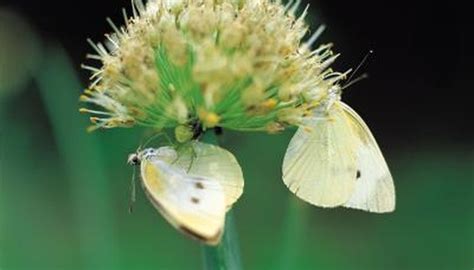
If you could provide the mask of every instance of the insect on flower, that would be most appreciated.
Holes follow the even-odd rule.
[[[243,190],[243,177],[240,167],[232,154],[222,148],[212,145],[199,142],[194,142],[177,148],[167,146],[156,149],[148,148],[130,155],[128,161],[130,165],[140,166],[142,187],[150,200],[156,208],[174,227],[192,237],[211,245],[218,244],[224,230],[225,213],[240,196]]]
[[[291,191],[304,200],[316,205],[326,207],[345,206],[376,212],[393,211],[395,201],[392,179],[382,155],[368,128],[357,114],[348,106],[340,101],[341,91],[340,83],[349,72],[336,72],[330,67],[339,55],[332,52],[332,44],[323,44],[313,49],[314,44],[325,27],[321,27],[305,40],[310,31],[305,19],[308,7],[298,14],[300,1],[291,2],[285,6],[280,1],[264,0],[151,0],[146,3],[132,0],[133,13],[130,19],[124,10],[125,26],[119,27],[108,19],[114,33],[107,34],[105,43],[89,42],[96,52],[87,57],[100,62],[100,67],[84,65],[85,69],[92,71],[91,83],[80,99],[90,106],[79,111],[91,114],[91,130],[140,126],[157,131],[172,130],[178,143],[190,146],[196,155],[173,147],[143,150],[132,156],[131,163],[140,163],[142,183],[153,204],[176,228],[208,243],[216,243],[222,233],[224,212],[242,193],[243,181],[240,168],[232,154],[220,148],[199,142],[201,135],[209,130],[261,131],[273,134],[288,128],[299,127],[287,151],[283,166],[283,179]],[[192,215],[209,212],[214,218],[210,222]],[[209,183],[210,189],[198,189],[198,183]],[[208,223],[210,229],[204,230],[202,226]],[[223,207],[221,202],[223,196],[226,202]]]
[[[337,99],[324,112],[316,112],[305,120],[304,126],[300,127],[292,139],[286,153],[283,164],[283,179],[288,188],[299,197],[317,206],[328,207],[342,206],[379,213],[390,212],[395,209],[395,196],[393,180],[382,154],[370,130],[357,113],[344,103]]]

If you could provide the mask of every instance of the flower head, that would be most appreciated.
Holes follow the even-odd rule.
[[[82,101],[92,104],[92,108],[84,108],[80,111],[91,113],[92,129],[101,128],[130,127],[137,125],[158,129],[175,128],[180,140],[193,137],[190,130],[198,123],[204,129],[218,126],[232,130],[277,132],[289,126],[302,124],[304,117],[316,109],[325,109],[331,100],[339,96],[337,83],[345,74],[334,72],[328,67],[338,57],[331,52],[331,44],[320,45],[316,50],[310,49],[321,31],[317,31],[307,41],[303,41],[310,31],[304,20],[307,10],[296,16],[298,5],[284,6],[278,1],[260,0],[151,0],[144,4],[139,0],[133,4],[133,18],[128,18],[125,14],[126,24],[119,28],[109,20],[114,32],[106,35],[107,40],[103,45],[90,42],[97,53],[88,57],[101,62],[101,67],[83,66],[92,71],[92,83],[81,97]]]

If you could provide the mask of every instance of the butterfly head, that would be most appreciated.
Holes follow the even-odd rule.
[[[334,86],[330,88],[328,94],[328,98],[326,106],[327,106],[326,109],[327,111],[331,108],[333,104],[341,100],[342,90],[342,88],[338,85],[334,85]]]
[[[136,152],[129,155],[128,160],[128,164],[135,166],[140,165],[143,160],[149,160],[158,158],[164,160],[175,159],[177,156],[176,150],[170,147],[162,147],[157,149],[153,148],[147,148],[143,150],[139,150]]]
[[[141,161],[140,154],[138,153],[133,153],[128,156],[127,163],[133,166],[135,166],[140,165]]]

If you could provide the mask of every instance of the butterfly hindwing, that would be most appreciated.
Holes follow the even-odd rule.
[[[168,163],[156,157],[150,157],[142,161],[141,167],[142,183],[147,195],[154,205],[174,227],[183,232],[208,244],[217,244],[221,237],[224,228],[225,214],[225,194],[222,187],[219,182],[211,178],[199,176],[193,176],[188,174],[184,171],[172,166]]]
[[[379,213],[390,212],[395,209],[395,191],[392,177],[385,160],[374,137],[367,126],[358,114],[354,110],[344,103],[340,102],[346,116],[355,136],[356,140],[355,148],[357,160],[357,168],[356,185],[355,190],[351,197],[343,206]]]

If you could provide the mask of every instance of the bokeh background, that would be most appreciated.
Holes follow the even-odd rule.
[[[280,165],[292,132],[277,135],[225,133],[220,142],[240,159],[246,179],[246,191],[235,208],[244,269],[474,269],[474,172],[474,152],[472,100],[473,82],[467,59],[469,28],[469,16],[456,1],[311,1],[310,20],[314,28],[323,22],[329,27],[320,40],[335,43],[335,50],[342,53],[336,65],[340,71],[356,66],[369,50],[375,51],[362,70],[371,76],[347,90],[343,99],[362,115],[378,140],[394,176],[397,192],[397,211],[388,215],[376,215],[348,209],[321,209],[301,203],[291,195],[281,181]],[[118,23],[121,19],[121,7],[130,7],[127,0],[78,1],[28,0],[1,0],[0,5],[0,269],[199,269],[202,263],[199,245],[177,233],[156,212],[140,191],[134,214],[128,214],[129,187],[133,170],[125,164],[128,153],[134,151],[144,136],[144,130],[113,130],[86,134],[87,118],[77,113],[79,92],[86,86],[88,73],[78,68],[91,48],[85,43],[88,36],[99,42],[110,29],[104,20],[108,15]]]

